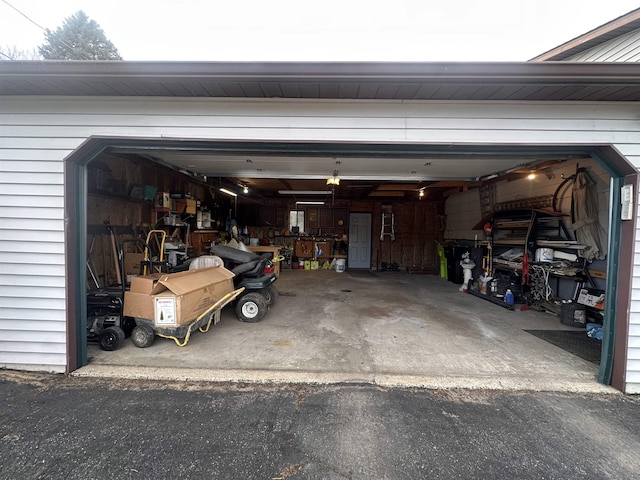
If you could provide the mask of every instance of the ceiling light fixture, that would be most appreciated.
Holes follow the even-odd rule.
[[[340,184],[340,180],[338,176],[338,170],[334,170],[333,175],[333,176],[328,178],[326,182],[327,185],[334,185],[336,186]]]
[[[249,190],[247,186],[244,186],[243,188],[243,192],[244,194],[248,194],[249,192]]]
[[[325,203],[326,202],[320,201],[295,201],[296,205],[324,205]]]
[[[330,190],[278,190],[278,193],[282,195],[328,195],[332,193]]]
[[[529,180],[533,180],[537,177],[536,176],[535,172],[532,172],[528,174],[527,179]]]
[[[234,192],[226,189],[224,188],[220,188],[219,190],[224,193],[231,196],[236,197],[237,197],[237,193]]]

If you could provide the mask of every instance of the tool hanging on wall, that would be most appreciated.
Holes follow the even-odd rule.
[[[117,245],[117,238],[116,233],[114,227],[110,224],[109,220],[105,220],[104,223],[106,227],[109,232],[111,239],[112,252],[116,275],[116,279],[119,286],[122,282],[122,279],[119,261],[118,258],[118,253],[116,245]]]
[[[392,241],[396,240],[395,239],[395,216],[392,209],[391,205],[382,205],[382,214],[381,231],[380,240],[383,241],[385,236],[389,236]]]
[[[98,278],[96,269],[92,258],[92,254],[94,249],[96,239],[96,235],[93,234],[90,246],[88,250],[87,255],[86,265],[91,278],[97,289],[101,288],[101,286]]]

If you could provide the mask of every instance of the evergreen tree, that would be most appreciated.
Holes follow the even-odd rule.
[[[38,47],[41,54],[46,60],[123,60],[116,48],[106,36],[104,32],[96,22],[92,20],[82,11],[78,11],[73,15],[65,19],[62,26],[53,31],[47,29],[45,36],[46,43]]]
[[[30,51],[23,50],[19,50],[15,47],[5,46],[7,47],[0,47],[0,61],[7,60],[42,60],[41,56],[36,49],[28,50]]]

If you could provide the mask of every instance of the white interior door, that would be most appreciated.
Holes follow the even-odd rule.
[[[371,239],[372,217],[371,213],[351,213],[349,216],[349,237],[348,268],[365,268],[369,269],[371,265]]]

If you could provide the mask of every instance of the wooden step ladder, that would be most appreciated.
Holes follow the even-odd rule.
[[[382,206],[382,216],[381,229],[380,240],[383,241],[385,236],[389,236],[392,242],[395,240],[395,216],[391,206]]]

